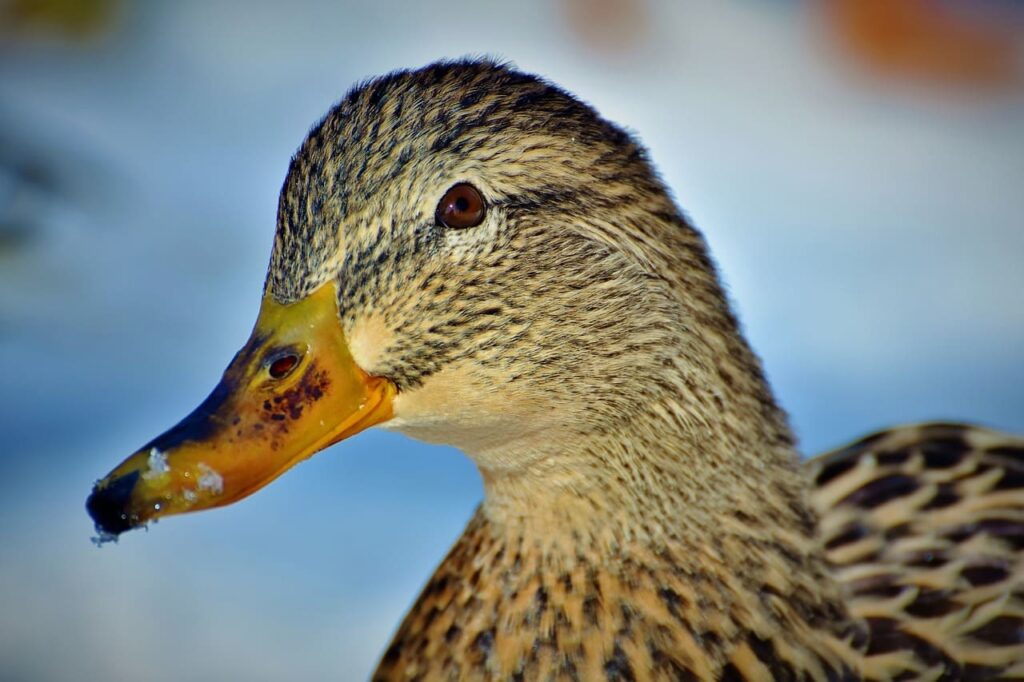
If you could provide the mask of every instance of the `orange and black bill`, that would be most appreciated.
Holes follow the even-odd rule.
[[[85,505],[102,539],[108,539],[159,517],[227,505],[251,494],[317,451],[391,417],[395,386],[388,380],[367,375],[353,360],[338,318],[335,284],[329,282],[298,302],[283,305],[265,296],[252,335],[227,368],[219,384],[200,406],[175,426],[134,453],[96,484]]]

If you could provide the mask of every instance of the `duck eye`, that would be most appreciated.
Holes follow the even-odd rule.
[[[448,189],[438,204],[436,211],[436,220],[441,224],[450,228],[463,229],[477,226],[482,222],[485,214],[485,205],[483,197],[477,189],[468,183],[459,183]]]
[[[268,367],[268,372],[273,379],[282,379],[292,372],[299,362],[299,357],[294,354],[287,354],[273,360]]]

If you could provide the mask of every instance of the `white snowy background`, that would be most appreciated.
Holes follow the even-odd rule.
[[[3,680],[313,680],[366,678],[397,622],[482,496],[476,470],[460,453],[373,430],[317,456],[253,497],[227,509],[170,519],[97,550],[83,505],[93,480],[200,402],[252,328],[271,242],[277,196],[290,156],[311,124],[358,79],[444,57],[490,53],[553,79],[639,135],[679,201],[710,242],[748,332],[809,454],[889,424],[927,418],[961,418],[1024,433],[1024,96],[908,88],[866,77],[833,55],[801,1],[703,0],[651,2],[639,45],[626,52],[601,52],[580,41],[559,5],[546,2],[190,2],[149,3],[122,12],[116,32],[87,47],[42,41],[7,45],[0,50],[0,124],[21,150],[40,149],[62,190],[37,195],[0,177],[0,207],[23,215],[32,232],[0,255],[0,674]]]

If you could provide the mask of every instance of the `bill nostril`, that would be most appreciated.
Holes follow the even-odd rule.
[[[134,527],[132,516],[130,512],[131,495],[140,477],[139,471],[134,471],[116,479],[103,488],[95,488],[86,501],[86,507],[89,514],[95,523],[98,532],[102,534],[117,535]]]
[[[292,372],[299,362],[299,356],[295,354],[290,353],[277,358],[269,365],[268,370],[271,377],[275,379],[282,379]]]

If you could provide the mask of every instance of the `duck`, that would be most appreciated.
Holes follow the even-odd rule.
[[[210,395],[183,420],[136,451],[95,484],[85,504],[102,542],[161,517],[223,506],[253,493],[317,451],[375,425],[422,440],[456,446],[475,462],[483,479],[484,499],[393,635],[373,680],[953,680],[1024,678],[1024,439],[975,425],[937,422],[891,427],[811,460],[801,458],[792,429],[730,305],[704,237],[678,207],[637,139],[562,88],[497,60],[464,58],[391,73],[357,85],[313,127],[290,163],[280,196],[271,257],[256,326]]]

